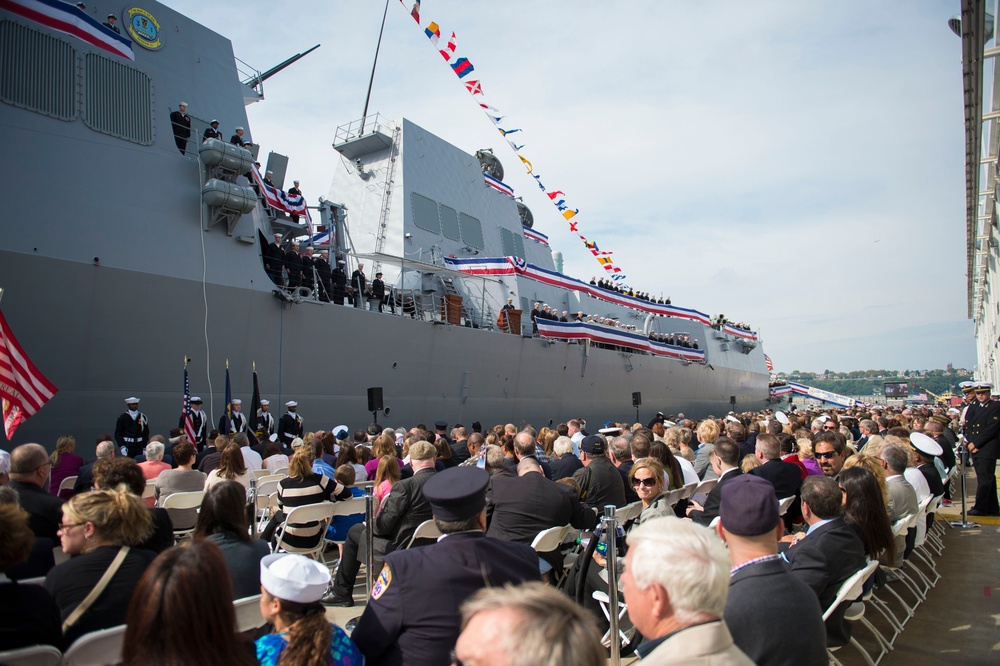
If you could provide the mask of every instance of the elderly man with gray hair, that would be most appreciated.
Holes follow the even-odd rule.
[[[574,454],[573,443],[569,436],[560,436],[555,441],[553,445],[553,450],[557,458],[550,465],[554,480],[570,477],[579,469],[584,466],[579,458]]]
[[[690,522],[665,517],[647,521],[630,531],[622,584],[629,617],[635,626],[648,641],[637,648],[644,666],[687,665],[752,666],[753,662],[734,644],[731,634],[722,619],[729,589],[730,561],[725,545],[709,529]]]
[[[29,526],[36,536],[52,539],[55,543],[61,525],[63,500],[49,493],[52,463],[45,448],[36,443],[27,443],[14,448],[11,453],[9,486],[18,493],[21,506],[29,515]]]

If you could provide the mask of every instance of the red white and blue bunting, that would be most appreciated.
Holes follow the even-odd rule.
[[[624,347],[647,352],[653,355],[697,362],[704,362],[706,358],[705,351],[692,349],[653,341],[641,334],[599,324],[579,322],[564,322],[549,320],[536,319],[539,335],[544,338],[550,338],[566,340],[588,340],[598,343]]]
[[[262,195],[271,207],[291,215],[296,215],[305,218],[306,227],[311,235],[315,233],[306,202],[302,195],[290,195],[282,189],[265,184],[256,166],[252,166],[252,172],[253,176]]]

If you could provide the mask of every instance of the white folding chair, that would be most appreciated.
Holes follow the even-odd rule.
[[[538,553],[548,553],[556,550],[561,546],[566,535],[572,527],[568,525],[547,528],[538,533],[531,543],[531,547]],[[548,573],[552,568],[548,562],[539,557],[539,567],[540,573]]]
[[[320,561],[325,545],[325,537],[335,506],[331,501],[293,507],[286,515],[284,522],[278,528],[275,533],[275,544],[272,552],[282,551],[304,555]],[[319,530],[315,545],[300,548],[288,545],[284,540],[286,530],[291,525],[305,525],[318,522]]]
[[[199,509],[202,503],[206,491],[190,491],[186,492],[174,493],[166,497],[163,502],[163,508],[168,510],[191,509]],[[194,532],[195,526],[185,529],[174,529],[174,535],[176,541],[190,536]]]
[[[826,621],[839,606],[846,602],[852,602],[862,596],[864,584],[878,566],[878,561],[871,561],[842,583],[835,599],[824,612],[822,620]],[[876,666],[869,654],[852,635],[849,641],[862,655],[868,666]],[[850,613],[845,613],[845,618],[851,621],[863,616],[864,605],[859,603],[860,616],[857,611]],[[840,647],[827,648],[832,662],[840,663],[832,653]]]
[[[426,520],[417,527],[413,535],[407,544],[405,548],[408,549],[412,546],[414,542],[420,539],[435,539],[443,535],[442,534],[433,520]]]
[[[678,497],[678,501],[681,499],[686,499],[692,496],[696,488],[700,484],[697,482],[691,482],[684,485],[680,490]]]
[[[281,476],[283,478],[288,476],[288,467],[282,467],[275,470],[273,475],[277,476]]]
[[[237,631],[242,632],[254,630],[260,627],[266,623],[260,612],[260,603],[261,595],[260,594],[238,599],[233,602],[236,616]]]
[[[149,499],[155,497],[155,479],[150,479],[152,480],[147,480],[145,486],[143,490],[142,499]]]
[[[46,577],[44,576],[40,576],[38,577],[26,578],[17,580],[18,584],[25,585],[31,584],[38,585],[43,585],[45,581]],[[1,660],[0,663],[4,663]]]
[[[266,476],[272,475],[271,471],[266,468],[264,468],[257,470],[251,470],[251,474],[252,474],[254,478],[259,479]]]
[[[692,495],[706,494],[710,492],[717,484],[720,479],[709,479],[700,482],[696,487]]]
[[[795,499],[794,495],[780,499],[778,507],[780,516],[784,516]]]
[[[59,486],[57,494],[58,496],[64,490],[71,490],[73,489],[78,478],[78,476],[71,476],[63,479]]]
[[[45,645],[36,645],[8,651],[0,651],[0,663],[9,666],[57,666],[61,664],[63,655],[56,647]]]
[[[110,629],[101,630],[85,634],[76,640],[63,656],[63,666],[107,666],[120,663],[124,634],[126,628],[124,624]]]
[[[265,474],[257,479],[258,492],[260,492],[259,490],[262,485],[268,483],[274,483],[274,487],[277,487],[277,483],[287,477],[287,475],[277,474]]]
[[[642,510],[642,501],[636,501],[616,510],[616,516],[620,524],[624,525],[638,517]]]
[[[630,644],[635,635],[636,631],[635,627],[630,624],[627,614],[627,605],[622,601],[618,601],[618,629],[620,644],[623,648]],[[599,590],[595,590],[592,594],[593,598],[598,601],[600,607],[610,625],[610,599],[606,592]],[[610,647],[611,632],[609,628],[602,637],[601,642],[604,647]]]

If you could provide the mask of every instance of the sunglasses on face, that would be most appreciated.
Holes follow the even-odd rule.
[[[654,478],[632,478],[632,485],[636,487],[640,486],[649,487],[653,487],[657,484],[657,480]]]
[[[837,455],[835,451],[828,452],[818,452],[814,453],[814,457],[818,459],[833,459]]]

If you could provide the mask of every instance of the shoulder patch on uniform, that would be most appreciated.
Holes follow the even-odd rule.
[[[372,589],[372,600],[378,600],[388,588],[392,579],[392,574],[388,564],[385,563]]]

